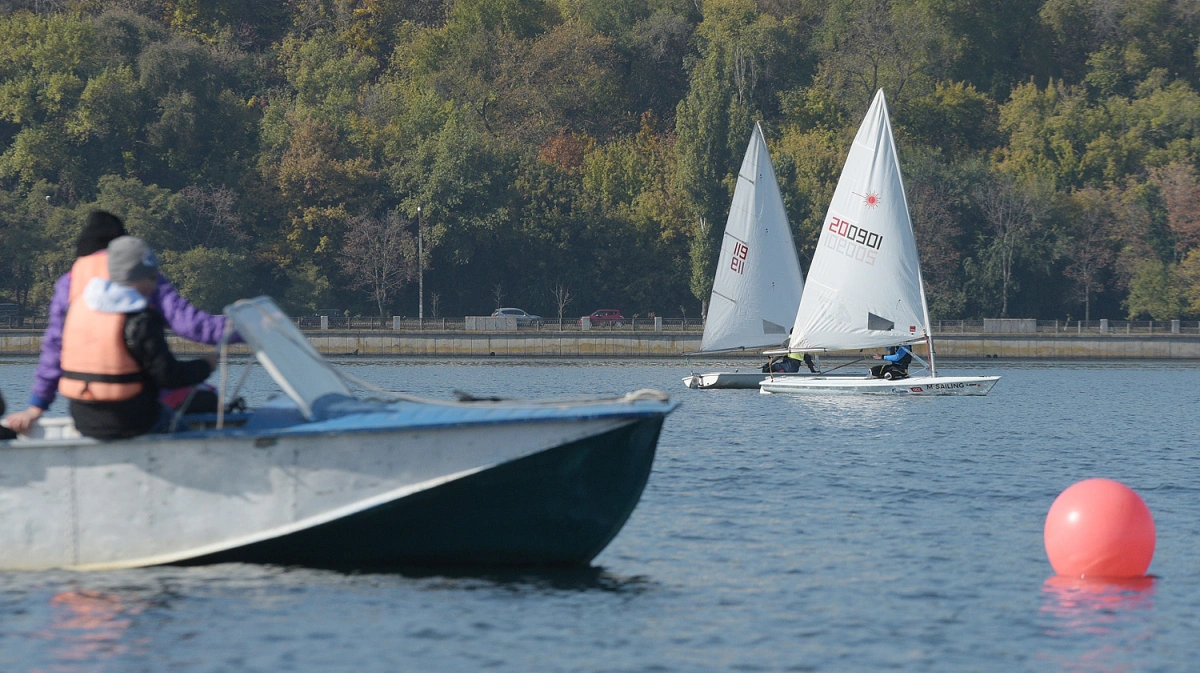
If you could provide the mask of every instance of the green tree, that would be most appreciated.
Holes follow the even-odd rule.
[[[937,13],[916,3],[893,2],[889,0],[838,0],[826,9],[818,36],[817,47],[820,58],[816,83],[827,90],[840,105],[857,116],[865,112],[876,92],[882,88],[894,104],[930,91],[939,77],[944,73],[954,52],[952,44]]]
[[[1143,260],[1136,265],[1130,284],[1128,296],[1124,303],[1129,319],[1148,317],[1154,320],[1167,320],[1179,318],[1183,314],[1188,303],[1184,288],[1175,266],[1155,260]]]
[[[246,254],[224,249],[199,246],[183,251],[164,250],[158,253],[164,274],[170,279],[182,296],[187,297],[197,308],[218,314],[223,308],[239,299],[255,294],[256,279]]]
[[[775,68],[785,50],[787,28],[771,15],[759,13],[751,0],[716,0],[703,5],[703,20],[696,30],[700,52],[689,66],[689,91],[676,110],[677,179],[681,190],[688,195],[695,224],[692,234],[691,259],[693,295],[702,302],[707,302],[717,247],[714,240],[725,219],[742,153],[756,117],[761,117],[763,100],[770,100],[768,84],[779,75]]]

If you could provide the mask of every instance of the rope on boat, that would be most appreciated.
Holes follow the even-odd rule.
[[[656,389],[644,388],[626,394],[618,399],[629,402],[638,401],[648,401],[665,402],[669,401],[669,395]]]
[[[302,343],[286,330],[280,328],[279,335],[316,357],[312,358],[347,383],[375,393],[390,401],[401,401],[425,404],[437,404],[447,406],[468,406],[480,403],[476,401],[436,400],[390,391],[334,366],[316,353],[311,344],[301,336]],[[621,396],[566,399],[526,400],[511,400],[515,402],[532,405],[573,404],[591,404],[608,401],[623,402],[650,401],[668,402],[669,396],[665,393],[652,389],[642,389]],[[221,341],[222,386],[219,393],[218,428],[223,426],[224,394],[226,379],[225,365],[227,358],[227,344],[232,332],[232,321],[226,320],[226,332]],[[265,316],[273,322],[277,322],[273,317]]]
[[[426,404],[438,404],[448,406],[473,406],[483,402],[515,402],[534,405],[575,404],[585,404],[609,401],[628,403],[642,401],[669,402],[669,395],[659,390],[646,388],[613,397],[573,398],[534,400],[510,400],[494,397],[478,397],[456,390],[457,400],[441,400],[429,399],[387,390],[352,374],[345,372],[330,365],[330,369],[347,382],[380,395],[391,401],[402,401]]]

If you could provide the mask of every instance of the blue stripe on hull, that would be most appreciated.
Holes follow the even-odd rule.
[[[632,512],[648,480],[664,415],[635,421],[615,430],[547,450],[333,521],[282,537],[188,560],[185,564],[244,562],[336,568],[375,568],[440,565],[491,566],[518,565],[571,565],[588,563],[613,539]]]

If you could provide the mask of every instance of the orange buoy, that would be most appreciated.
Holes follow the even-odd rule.
[[[1149,509],[1138,494],[1120,482],[1107,479],[1089,479],[1075,484],[1061,493],[1051,506],[1045,522],[1044,535],[1045,548],[1051,564],[1057,574],[1065,576],[1127,578],[1144,576],[1151,562],[1156,544],[1156,529]]]

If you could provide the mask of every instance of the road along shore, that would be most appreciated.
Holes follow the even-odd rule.
[[[497,332],[400,332],[377,330],[345,332],[326,331],[306,333],[311,343],[323,354],[334,355],[473,357],[636,357],[658,358],[682,356],[700,348],[700,333],[561,332],[543,331]],[[936,354],[938,358],[1086,359],[1173,359],[1200,360],[1200,334],[1050,334],[957,334],[935,335]],[[42,332],[0,329],[0,355],[15,356],[36,355],[40,349]],[[177,354],[205,353],[209,348],[171,335],[168,339]],[[760,360],[764,357],[756,351],[715,355],[719,359],[743,358]],[[233,352],[245,352],[245,346],[235,346]],[[923,345],[915,350],[923,355]]]

